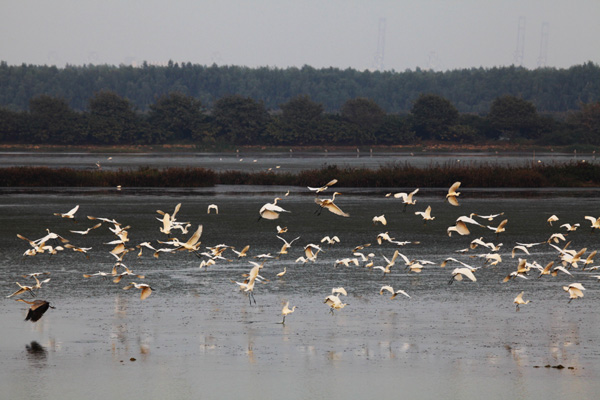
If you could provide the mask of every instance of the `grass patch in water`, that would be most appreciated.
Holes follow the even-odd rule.
[[[118,185],[126,187],[211,187],[217,184],[230,185],[273,185],[296,186],[317,186],[338,178],[338,187],[446,187],[457,181],[461,181],[464,187],[493,188],[591,187],[600,187],[600,165],[583,162],[573,162],[564,164],[540,165],[500,166],[491,164],[469,165],[446,164],[442,165],[431,165],[424,168],[419,168],[404,164],[389,165],[374,169],[331,166],[317,169],[305,170],[295,173],[270,171],[248,172],[234,170],[218,172],[203,168],[172,168],[160,169],[145,167],[134,170],[103,171],[99,170],[82,170],[66,168],[53,169],[48,167],[12,167],[0,169],[0,187],[114,187]]]

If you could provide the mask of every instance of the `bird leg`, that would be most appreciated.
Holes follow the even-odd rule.
[[[256,302],[253,292],[250,292],[251,300],[255,301],[254,302],[255,305],[256,303]]]
[[[517,303],[516,307],[516,311],[517,313],[520,309],[519,310],[519,306]]]
[[[454,280],[454,276],[452,276],[452,277],[448,283],[448,284],[452,284]]]

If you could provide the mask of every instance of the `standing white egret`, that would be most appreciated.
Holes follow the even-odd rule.
[[[294,311],[297,307],[298,306],[293,306],[290,310],[289,305],[289,301],[287,301],[282,310],[282,313],[283,319],[281,323],[281,324],[285,325],[285,320],[286,316],[294,312]]]

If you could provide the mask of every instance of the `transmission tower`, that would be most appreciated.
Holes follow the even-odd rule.
[[[549,23],[545,21],[542,25],[541,38],[540,47],[540,51],[537,63],[538,68],[545,67],[547,64],[548,36],[549,38]]]
[[[384,70],[384,56],[385,42],[386,18],[380,18],[378,26],[378,36],[377,51],[374,57],[374,65],[375,70],[382,71]]]
[[[513,61],[515,65],[519,66],[523,66],[524,56],[525,32],[526,19],[523,15],[519,17],[518,28],[517,43],[517,47],[515,52]]]

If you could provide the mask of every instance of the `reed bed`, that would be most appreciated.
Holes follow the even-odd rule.
[[[404,164],[389,165],[374,169],[329,166],[317,169],[305,170],[295,173],[267,171],[261,172],[247,172],[234,170],[218,172],[203,168],[176,168],[158,169],[145,167],[134,170],[105,171],[99,170],[81,170],[65,168],[54,169],[47,167],[13,167],[0,169],[0,187],[114,187],[118,185],[126,187],[211,187],[218,184],[227,185],[261,185],[316,186],[337,178],[339,187],[446,187],[457,181],[463,182],[463,187],[492,188],[590,187],[600,187],[600,166],[582,161],[558,165],[538,165],[502,166],[490,164],[470,165],[446,164],[419,168]]]

